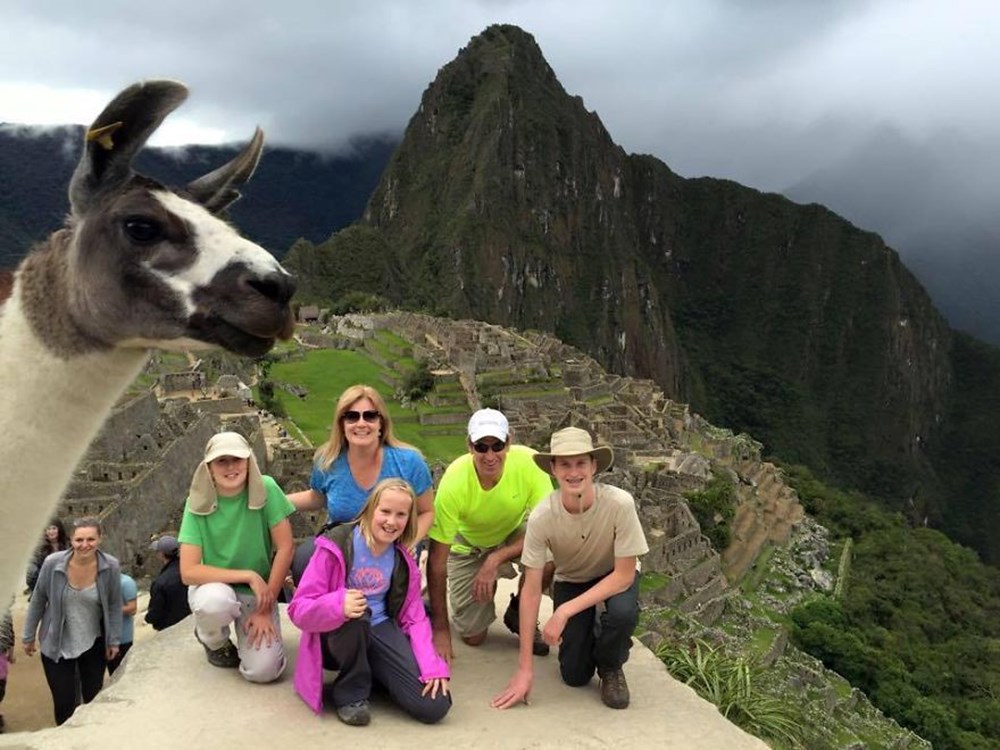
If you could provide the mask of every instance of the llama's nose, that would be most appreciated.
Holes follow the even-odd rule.
[[[286,273],[274,273],[249,279],[247,283],[261,295],[282,305],[287,304],[295,292],[296,286],[294,278]]]

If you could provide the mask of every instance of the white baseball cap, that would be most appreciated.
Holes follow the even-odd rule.
[[[468,429],[468,435],[470,442],[475,443],[486,437],[494,437],[501,441],[506,442],[509,432],[509,426],[508,421],[504,414],[497,410],[488,408],[476,411],[469,420]]]

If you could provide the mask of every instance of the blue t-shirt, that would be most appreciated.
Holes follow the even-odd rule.
[[[371,626],[377,625],[389,618],[386,612],[386,594],[389,588],[395,557],[394,545],[391,545],[379,555],[374,555],[367,545],[360,531],[360,527],[356,526],[352,533],[353,551],[354,555],[351,569],[347,577],[347,588],[359,589],[365,596],[371,613]]]
[[[129,575],[123,573],[120,575],[121,581],[121,586],[122,600],[123,604],[136,600],[138,595],[137,584]],[[120,643],[124,645],[133,642],[134,636],[134,632],[133,615],[122,615],[122,622]]]
[[[357,516],[374,487],[363,488],[358,485],[350,471],[346,452],[342,452],[326,471],[321,470],[314,464],[309,487],[327,496],[329,522],[345,523],[351,521]],[[429,468],[421,455],[414,449],[386,445],[382,447],[382,461],[380,473],[375,483],[387,478],[400,478],[406,480],[413,488],[418,497],[432,487],[432,480]]]

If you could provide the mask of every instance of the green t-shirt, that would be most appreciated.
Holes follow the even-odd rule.
[[[473,457],[467,453],[451,463],[442,477],[435,495],[435,520],[428,534],[431,539],[446,544],[451,544],[454,551],[466,554],[470,549],[467,545],[455,542],[456,534],[460,534],[463,540],[482,549],[498,546],[523,523],[531,509],[554,489],[550,477],[534,463],[532,449],[522,445],[513,445],[509,448],[500,482],[489,490],[483,490],[475,471]]]
[[[251,510],[248,506],[248,494],[246,490],[233,497],[218,497],[217,509],[208,515],[193,514],[186,505],[178,537],[179,543],[201,546],[203,564],[228,569],[256,571],[266,582],[269,576],[273,551],[271,542],[270,529],[293,513],[295,509],[282,490],[270,476],[264,475],[263,480],[266,493],[266,505],[260,510]],[[249,586],[237,585],[239,591],[249,591]]]

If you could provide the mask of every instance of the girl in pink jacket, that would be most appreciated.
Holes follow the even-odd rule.
[[[449,666],[433,648],[431,629],[420,594],[420,573],[407,548],[415,541],[417,533],[415,493],[408,483],[399,479],[387,479],[377,484],[354,523],[335,527],[315,540],[315,549],[288,609],[289,618],[302,632],[294,679],[296,691],[315,712],[321,712],[324,699],[335,707],[339,718],[348,725],[363,726],[370,722],[369,698],[374,685],[378,683],[401,708],[423,723],[434,723],[443,718],[451,707]],[[332,685],[323,686],[323,668],[340,672]]]

